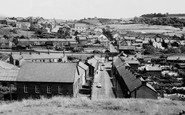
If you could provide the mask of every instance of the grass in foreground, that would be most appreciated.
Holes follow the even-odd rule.
[[[70,99],[70,98],[59,97],[55,97],[51,99],[49,99],[31,100],[24,100],[20,102],[16,102],[10,103],[9,104],[5,103],[0,104],[0,114],[11,115],[60,115],[62,114],[67,115],[71,114],[80,115],[95,115],[93,114],[100,115],[171,115],[178,114],[183,110],[185,110],[185,102],[167,100],[167,99],[154,100],[144,99],[116,99],[96,100],[80,99],[74,98]]]

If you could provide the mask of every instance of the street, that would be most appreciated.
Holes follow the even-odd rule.
[[[106,70],[105,71],[105,67],[100,65],[99,66],[98,72],[94,77],[94,81],[92,89],[92,100],[95,99],[100,99],[111,98],[115,98],[115,96],[113,92],[112,87],[113,87],[111,81],[110,82],[110,77]],[[101,84],[101,87],[97,87],[98,84]],[[102,72],[101,70],[102,68]]]

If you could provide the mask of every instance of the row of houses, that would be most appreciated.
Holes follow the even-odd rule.
[[[0,81],[1,85],[6,86],[8,86],[11,90],[13,86],[14,87],[16,88],[16,92],[10,92],[11,98],[20,100],[26,98],[32,98],[49,97],[60,95],[64,96],[77,97],[79,96],[79,92],[85,87],[91,88],[92,80],[94,76],[94,74],[98,68],[98,60],[94,58],[90,58],[85,62],[70,63],[48,62],[31,62],[27,61],[22,64],[20,68],[2,61],[1,61],[0,65],[3,67],[0,70]]]
[[[134,72],[128,63],[123,59],[119,57],[115,57],[113,61],[112,71],[113,79],[113,83],[114,91],[116,95],[117,98],[148,98],[157,99],[158,97],[158,92],[149,84],[139,75],[135,73]]]

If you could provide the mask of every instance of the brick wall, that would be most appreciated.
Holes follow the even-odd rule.
[[[73,83],[47,83],[39,82],[41,83],[31,82],[18,82],[17,85],[17,90],[18,100],[20,100],[26,98],[26,99],[29,98],[40,98],[41,96],[48,97],[48,98],[54,96],[60,95],[65,96],[71,96],[72,98],[73,94]],[[51,86],[51,94],[48,94],[47,91],[47,86]],[[36,94],[35,89],[36,84],[39,88],[39,93],[37,93]],[[24,90],[24,85],[28,86],[27,87],[27,89],[28,93],[25,93]],[[61,86],[61,93],[58,92],[58,87]]]

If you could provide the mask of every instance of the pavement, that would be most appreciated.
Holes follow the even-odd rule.
[[[94,80],[92,90],[92,98],[91,98],[92,100],[99,99],[111,98],[115,98],[115,96],[112,89],[113,86],[110,80],[110,77],[108,73],[105,68],[107,67],[105,66],[101,66],[101,65],[100,63],[99,68],[95,76],[94,75]],[[96,87],[98,86],[96,85],[101,84],[101,88]]]

